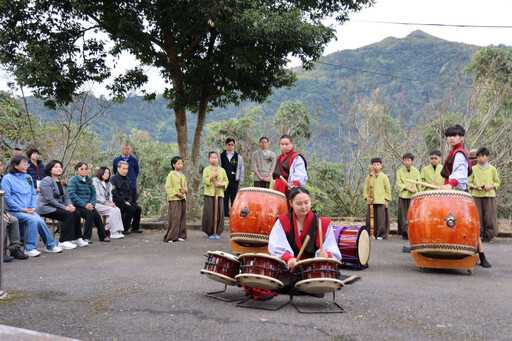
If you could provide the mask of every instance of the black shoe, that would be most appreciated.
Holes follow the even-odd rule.
[[[28,255],[27,255],[18,248],[17,248],[10,252],[10,253],[12,257],[19,260],[23,260],[28,258]]]
[[[8,255],[6,255],[8,254],[4,252],[3,257],[3,262],[5,263],[10,262],[15,259],[13,258],[15,257],[12,257]]]
[[[482,242],[490,242],[489,238],[486,236],[485,235],[482,239]]]
[[[409,235],[405,234],[403,235],[402,236],[403,241],[404,240],[408,240],[408,236]]]
[[[125,235],[128,235],[132,232],[128,231],[123,231],[122,233]]]
[[[479,253],[480,263],[481,266],[485,268],[491,268],[492,266],[486,259],[486,258],[483,252],[481,253]]]
[[[135,230],[133,230],[132,228],[131,233],[143,233],[143,231],[141,230],[137,230],[139,229]]]

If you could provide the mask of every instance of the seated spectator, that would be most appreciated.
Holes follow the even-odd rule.
[[[50,175],[41,180],[39,187],[40,193],[37,203],[37,212],[42,216],[57,220],[62,222],[59,242],[58,246],[63,249],[73,249],[78,246],[83,247],[89,244],[82,239],[81,222],[81,218],[80,214],[72,203],[68,194],[67,186],[59,179],[63,172],[62,163],[57,160],[53,160],[45,166],[45,172]]]
[[[6,262],[12,261],[14,259],[18,259],[23,260],[29,257],[21,251],[22,244],[21,244],[19,232],[19,222],[17,218],[8,214],[7,211],[5,211],[2,218],[4,221],[4,250],[3,261]],[[7,255],[7,247],[9,250],[11,255]],[[7,237],[9,240],[9,247],[8,247],[7,242]]]
[[[110,170],[106,167],[100,167],[93,179],[93,183],[96,191],[96,210],[100,213],[108,216],[108,226],[111,233],[110,238],[113,239],[124,238],[124,234],[122,232],[124,229],[121,215],[121,211],[112,200],[112,186],[110,182]]]
[[[25,253],[30,257],[38,257],[41,253],[36,249],[38,240],[38,232],[46,247],[45,252],[55,253],[59,253],[63,250],[56,245],[46,224],[42,218],[35,212],[37,200],[32,178],[26,173],[28,168],[28,158],[21,156],[16,156],[11,160],[8,174],[2,179],[2,186],[5,191],[5,201],[8,213],[17,218],[20,224],[26,225],[25,244]]]
[[[68,187],[69,196],[76,210],[80,212],[81,217],[85,219],[83,239],[90,244],[92,243],[92,229],[93,223],[97,227],[99,240],[103,242],[110,242],[110,238],[106,235],[104,226],[101,217],[95,208],[96,202],[96,192],[92,180],[88,175],[88,164],[80,161],[75,167],[76,175],[70,179]]]
[[[124,229],[124,234],[130,234],[130,222],[133,220],[131,232],[136,233],[141,233],[143,232],[139,229],[141,213],[141,208],[133,202],[133,199],[130,179],[127,177],[129,164],[124,161],[119,161],[118,166],[117,173],[112,177],[110,181],[113,187],[112,194],[114,203],[121,209]]]
[[[47,176],[43,162],[39,159],[40,155],[38,149],[32,148],[27,151],[27,155],[29,159],[29,167],[27,173],[32,177],[35,190],[38,195],[40,190],[38,189],[40,181]]]

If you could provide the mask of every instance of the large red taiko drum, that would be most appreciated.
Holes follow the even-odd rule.
[[[476,254],[480,228],[479,217],[475,203],[471,195],[465,192],[453,190],[433,190],[418,193],[413,196],[408,213],[408,235],[412,251],[429,258],[450,259],[461,259],[468,256],[472,256]]]
[[[265,188],[259,188],[250,187],[240,189],[232,205],[230,216],[230,240],[242,246],[266,246],[268,243],[269,235],[276,220],[279,215],[286,214],[288,210],[286,197],[283,193]]]

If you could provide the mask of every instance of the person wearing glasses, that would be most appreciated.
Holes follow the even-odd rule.
[[[230,217],[230,208],[229,204],[230,200],[232,205],[240,186],[242,185],[244,177],[244,166],[242,157],[235,151],[235,140],[232,138],[227,138],[225,143],[226,149],[221,154],[219,160],[219,166],[225,170],[229,181],[229,184],[224,194],[224,217]]]
[[[423,167],[420,175],[421,177],[421,181],[425,183],[431,184],[437,186],[442,186],[444,183],[444,179],[441,174],[442,167],[444,166],[440,163],[442,154],[439,150],[432,150],[430,153],[430,165]],[[434,190],[430,187],[420,186],[421,191]]]

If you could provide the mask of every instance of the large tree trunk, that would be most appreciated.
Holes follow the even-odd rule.
[[[200,218],[202,212],[199,203],[199,188],[201,181],[201,175],[199,171],[202,140],[202,136],[205,125],[208,102],[208,98],[206,94],[202,93],[197,116],[197,122],[195,130],[190,155],[188,147],[188,138],[186,116],[186,112],[185,108],[180,108],[175,110],[176,121],[176,126],[178,145],[180,154],[186,162],[184,172],[188,180],[187,207],[187,217],[192,220]]]

